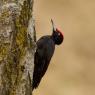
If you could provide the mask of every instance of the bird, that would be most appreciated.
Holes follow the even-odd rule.
[[[45,74],[47,70],[50,63],[50,61],[53,55],[55,50],[55,46],[58,45],[59,45],[63,42],[64,38],[64,36],[61,31],[57,28],[56,28],[52,19],[51,20],[53,30],[52,28],[52,34],[51,35],[47,35],[43,36],[36,42],[37,46],[36,53],[35,51],[34,58],[34,66],[33,79],[32,86],[32,90],[36,89],[39,85],[41,81],[41,80]]]

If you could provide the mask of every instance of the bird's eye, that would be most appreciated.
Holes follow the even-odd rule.
[[[58,33],[58,36],[60,36],[60,33]]]

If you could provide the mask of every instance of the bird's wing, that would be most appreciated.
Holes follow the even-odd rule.
[[[33,80],[33,89],[38,87],[39,84],[47,69],[52,56],[54,51],[54,47],[53,49],[50,42],[50,47],[48,42],[48,46],[45,41],[45,44],[44,41],[43,43],[44,39],[43,37],[41,40],[40,38],[40,42],[39,40],[37,44],[38,46],[38,47],[35,54],[35,56],[34,60],[35,58],[34,63],[34,67]],[[43,45],[44,42],[45,45]]]
[[[43,55],[43,56],[40,55],[40,51],[38,49],[35,54],[35,62],[33,63],[35,63],[34,67],[33,80],[33,88],[37,88],[39,84],[47,69],[51,58],[47,58],[47,55]],[[39,52],[38,53],[38,51],[39,51]]]

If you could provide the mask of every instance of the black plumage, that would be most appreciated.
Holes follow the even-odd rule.
[[[49,35],[41,37],[37,42],[37,49],[35,53],[34,62],[34,66],[33,81],[33,85],[32,83],[33,90],[35,88],[36,89],[37,88],[39,84],[47,69],[51,59],[53,55],[55,48],[56,43],[58,45],[62,43],[64,38],[61,32],[57,29],[56,30],[53,26],[53,31],[52,35]]]

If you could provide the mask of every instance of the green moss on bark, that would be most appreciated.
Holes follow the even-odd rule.
[[[9,44],[5,45],[2,42],[0,49],[0,56],[2,59],[6,57],[7,60],[4,65],[3,70],[2,81],[3,87],[7,88],[2,90],[4,91],[1,93],[6,93],[2,95],[16,95],[16,90],[18,87],[21,80],[24,69],[24,67],[25,63],[21,63],[21,61],[26,54],[26,48],[28,48],[29,44],[28,46],[27,38],[28,40],[27,35],[27,30],[30,18],[32,17],[32,10],[33,2],[30,1],[32,0],[25,0],[23,5],[19,16],[15,17],[13,17],[12,21],[14,25],[13,24],[12,31],[12,38]],[[2,14],[2,16],[0,16],[0,21],[1,19],[0,23],[6,22],[5,19],[6,18],[9,16],[10,16],[9,11],[5,10]],[[6,2],[9,0],[4,0],[4,2]],[[17,0],[13,0],[15,1]]]

